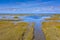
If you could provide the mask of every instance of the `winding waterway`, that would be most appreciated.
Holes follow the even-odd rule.
[[[44,18],[50,18],[46,16],[41,17],[39,16],[21,16],[23,17],[19,17],[23,19],[22,21],[28,22],[32,23],[30,22],[34,22],[35,24],[34,30],[35,28],[34,32],[34,36],[35,36],[34,40],[45,40],[45,38],[44,34],[42,30],[42,23],[44,20]],[[9,18],[13,19],[14,18],[8,17]],[[17,20],[16,22],[18,22]]]

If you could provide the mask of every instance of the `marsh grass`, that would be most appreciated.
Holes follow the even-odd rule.
[[[48,21],[50,22],[43,22],[42,25],[42,29],[45,35],[46,39],[47,40],[60,40],[60,22],[54,22]]]
[[[29,29],[28,28],[30,24],[27,22],[19,22],[15,24],[13,22],[9,21],[0,21],[0,40],[30,40],[33,38],[33,25],[31,25],[31,27]],[[24,35],[25,35],[25,37],[25,39],[23,39]],[[27,34],[26,36],[25,34],[27,31]],[[29,30],[28,33],[27,30],[28,30]],[[29,38],[30,38],[31,39],[29,39]]]
[[[34,25],[36,24],[32,23],[32,24],[28,29],[30,30],[26,31],[26,34],[24,36],[24,40],[33,40],[34,38]]]
[[[35,26],[33,24],[31,26],[29,26],[30,24],[28,22],[19,22],[15,24],[12,21],[0,21],[0,40],[32,40],[33,37],[33,27]],[[27,33],[27,35],[24,34]],[[25,36],[25,39],[24,39],[24,36]],[[29,31],[28,30],[29,30]],[[28,32],[27,31],[28,31]]]

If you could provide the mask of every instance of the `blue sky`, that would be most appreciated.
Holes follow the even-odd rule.
[[[0,13],[60,13],[60,1],[58,0],[0,0]]]

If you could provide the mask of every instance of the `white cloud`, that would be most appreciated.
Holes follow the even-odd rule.
[[[16,3],[16,5],[14,4],[13,6],[9,5],[11,6],[6,6],[3,8],[4,7],[0,7],[0,8],[4,10],[1,10],[0,9],[0,13],[60,13],[60,6],[59,8],[60,5],[56,5],[59,3],[51,1],[49,2],[41,2],[43,3],[34,2],[30,3],[32,2],[27,3],[29,2],[25,3],[21,3],[17,5]],[[8,9],[6,9],[6,8],[7,8]],[[4,9],[4,8],[5,8],[5,9]]]

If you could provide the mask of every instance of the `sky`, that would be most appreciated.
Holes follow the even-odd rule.
[[[0,13],[8,13],[12,14],[10,13],[17,14],[15,13],[21,14],[22,13],[26,13],[30,14],[30,13],[34,14],[43,13],[60,13],[60,0],[0,0]]]

